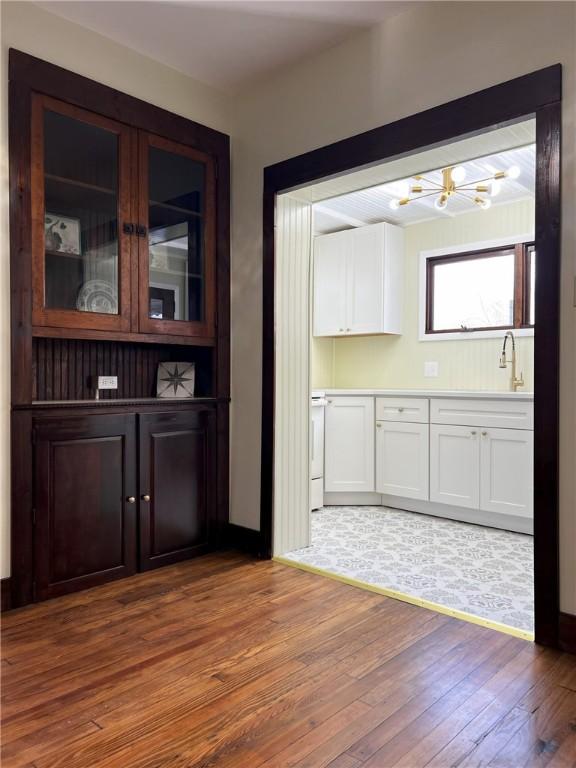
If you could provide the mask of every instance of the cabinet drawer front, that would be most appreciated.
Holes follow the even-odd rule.
[[[383,421],[405,422],[420,423],[428,423],[429,417],[429,403],[428,399],[418,398],[406,398],[380,397],[376,399],[376,421]]]
[[[432,399],[430,403],[430,423],[470,426],[481,426],[533,430],[533,401],[493,400]]]

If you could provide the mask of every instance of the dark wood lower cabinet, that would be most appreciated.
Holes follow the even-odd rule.
[[[219,528],[216,518],[215,489],[216,450],[216,408],[198,407],[187,410],[134,413],[94,414],[35,417],[33,423],[34,467],[34,600],[43,600],[172,563],[201,554],[217,544]]]
[[[200,553],[209,547],[213,484],[209,479],[209,472],[214,463],[215,411],[143,414],[139,420],[140,512],[140,570],[147,570],[179,561]]]
[[[34,493],[35,519],[34,541],[35,559],[35,599],[46,599],[133,574],[137,566],[136,523],[137,504],[130,501],[136,495],[136,415],[122,415],[89,416],[39,420],[34,423],[35,483]]]

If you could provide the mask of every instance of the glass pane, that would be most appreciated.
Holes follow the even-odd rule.
[[[188,158],[152,147],[149,151],[149,316],[154,319],[163,319],[183,321],[202,321],[204,314],[204,254],[203,249],[204,165]]]
[[[512,326],[514,314],[514,250],[500,252],[498,256],[483,257],[438,264],[434,267],[433,330],[450,330]]]
[[[116,134],[58,113],[46,111],[44,115],[45,215],[45,307],[112,314],[118,314],[118,138]]]
[[[529,317],[528,321],[530,325],[535,325],[535,291],[536,269],[536,251],[533,246],[528,248],[529,260]]]

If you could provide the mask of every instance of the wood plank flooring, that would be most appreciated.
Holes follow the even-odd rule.
[[[499,633],[272,562],[254,561],[233,552],[210,556],[6,614],[3,620],[2,677],[3,768],[244,768],[392,768],[438,768],[484,766],[572,768],[576,765],[576,657],[542,648]]]

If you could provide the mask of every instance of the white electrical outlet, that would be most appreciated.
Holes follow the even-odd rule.
[[[118,376],[98,376],[98,389],[118,389]]]
[[[439,365],[437,361],[428,361],[424,363],[424,377],[438,377],[439,373]]]

